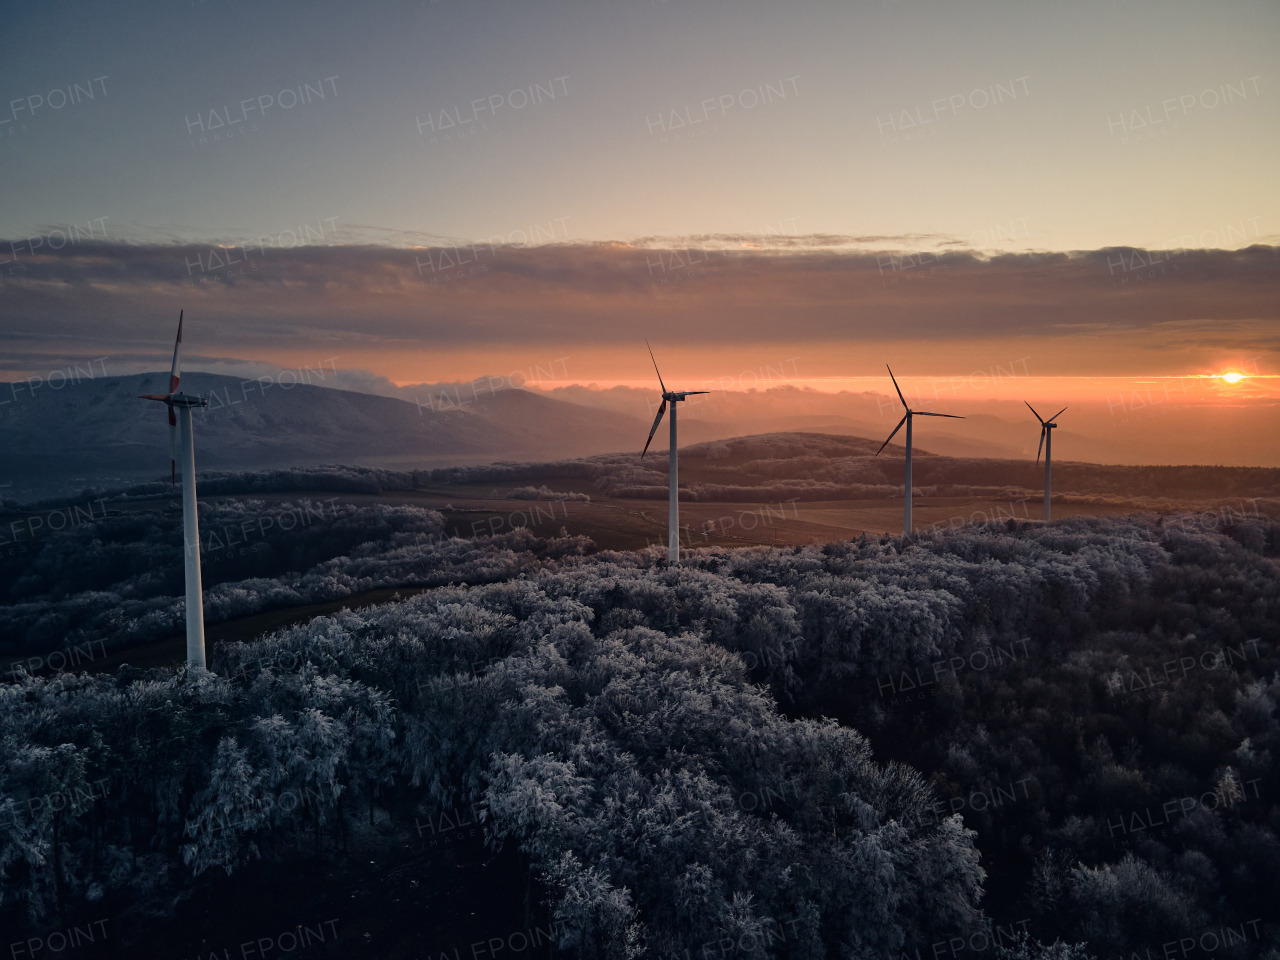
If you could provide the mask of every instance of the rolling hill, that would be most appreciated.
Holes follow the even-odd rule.
[[[386,466],[437,466],[508,458],[531,459],[586,455],[627,447],[646,434],[647,426],[635,418],[514,389],[491,394],[418,403],[304,383],[285,385],[193,372],[183,378],[183,389],[209,397],[209,408],[196,414],[197,462],[199,470],[256,469],[338,462]],[[82,488],[159,477],[168,471],[169,440],[163,407],[136,398],[157,389],[162,373],[80,380],[56,390],[38,390],[34,397],[21,391],[25,384],[0,385],[0,398],[13,397],[0,411],[0,446],[6,453],[0,471],[0,494],[10,497],[50,496]]]

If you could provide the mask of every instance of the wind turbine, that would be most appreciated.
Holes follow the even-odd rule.
[[[1057,425],[1054,421],[1066,408],[1065,407],[1047,421],[1040,417],[1031,405],[1024,401],[1042,425],[1040,444],[1037,454],[1037,465],[1039,460],[1040,451],[1042,447],[1045,458],[1045,479],[1043,515],[1045,521],[1049,521],[1051,517],[1051,445],[1052,431]]]
[[[914,411],[909,408],[892,374],[891,368],[887,367],[906,414],[886,440],[875,456],[879,455],[905,423],[907,428],[905,449],[904,508],[904,537],[912,532],[912,417],[916,415],[965,419],[961,416],[923,411]]]
[[[662,401],[641,456],[643,458],[654,436],[667,407],[667,402],[671,402],[669,466],[669,522],[668,561],[672,564],[679,563],[678,461],[677,456],[677,403],[685,400],[687,396],[709,393],[711,391],[688,391],[676,393],[667,391],[663,382],[651,349],[646,341],[662,390]]]
[[[143,395],[139,398],[163,402],[167,405],[171,447],[171,482],[176,482],[177,438],[175,433],[180,417],[183,467],[183,529],[185,576],[187,663],[193,666],[206,667],[202,598],[193,434],[191,409],[208,405],[207,399],[179,392],[183,316],[181,311],[167,395]]]

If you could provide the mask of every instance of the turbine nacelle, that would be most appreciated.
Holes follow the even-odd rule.
[[[898,386],[890,368],[887,366],[894,385],[905,411],[905,415],[876,453],[876,458],[894,437],[904,424],[907,424],[915,415],[964,419],[963,416],[923,411],[913,411],[906,402]]]
[[[711,391],[691,391],[677,392],[667,391],[659,371],[651,350],[646,339],[646,345],[649,350],[654,367],[660,383],[661,393],[661,403],[644,448],[641,455],[642,460],[665,413],[668,403],[675,403],[684,401],[689,396],[709,393]]]
[[[1047,421],[1040,417],[1040,416],[1028,402],[1024,401],[1033,414],[1041,424],[1042,427],[1036,461],[1037,465],[1043,450],[1046,437],[1048,431],[1059,426],[1054,422],[1067,408],[1065,407]]]

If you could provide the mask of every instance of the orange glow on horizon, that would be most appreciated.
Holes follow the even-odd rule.
[[[776,391],[778,401],[798,392],[827,396],[840,393],[894,396],[884,363],[891,362],[903,390],[918,401],[1009,400],[1066,404],[1080,402],[1129,403],[1135,390],[1178,403],[1235,403],[1244,400],[1280,400],[1280,374],[1269,372],[1271,357],[1194,357],[1190,348],[1181,355],[1142,355],[1126,337],[1109,337],[1108,349],[1084,349],[1053,337],[1032,342],[995,339],[975,343],[900,341],[747,342],[721,345],[655,342],[654,351],[664,377],[673,388],[735,393]],[[546,391],[564,387],[656,389],[657,384],[642,337],[633,342],[569,344],[553,339],[546,344],[493,343],[482,348],[463,343],[424,347],[420,341],[407,339],[393,343],[335,343],[323,350],[260,350],[252,359],[289,368],[322,363],[326,369],[370,371],[398,387],[471,381]],[[228,357],[235,347],[215,342],[201,345],[201,354]]]

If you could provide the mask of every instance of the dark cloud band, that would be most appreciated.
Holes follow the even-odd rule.
[[[803,246],[793,237],[768,249],[746,249],[732,237],[703,237],[671,242],[514,245],[477,243],[444,246],[318,245],[289,247],[265,242],[226,247],[82,242],[56,249],[19,240],[0,243],[3,337],[13,354],[48,355],[75,341],[143,346],[152,320],[184,305],[217,325],[219,340],[252,348],[309,338],[364,346],[405,341],[457,346],[570,340],[596,345],[634,339],[637,321],[671,340],[696,343],[788,340],[801,343],[863,338],[1047,335],[1085,338],[1103,331],[1158,329],[1169,344],[1201,343],[1244,334],[1260,346],[1274,341],[1280,247],[1256,246],[1233,251],[1197,249],[1154,251],[1120,248],[1070,253],[1013,253],[988,256],[948,249],[941,238],[912,238],[896,251],[888,238],[815,237]],[[852,244],[878,243],[884,250],[849,249]]]

